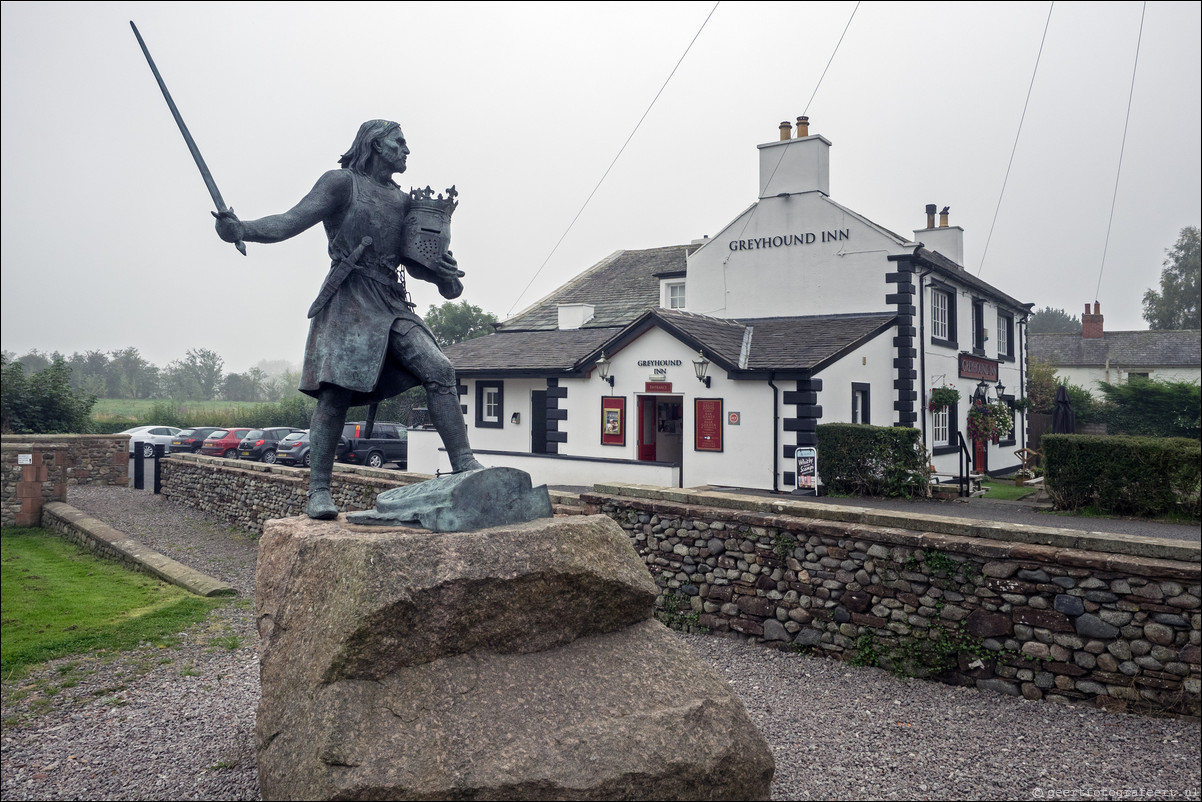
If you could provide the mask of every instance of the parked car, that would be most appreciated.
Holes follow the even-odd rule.
[[[211,456],[219,456],[237,460],[239,447],[242,440],[252,429],[248,427],[243,428],[219,429],[211,433],[205,440],[200,450],[201,454]]]
[[[265,429],[255,429],[248,432],[239,444],[238,453],[240,458],[256,461],[262,461],[269,464],[276,462],[276,451],[278,443],[288,435],[296,431],[293,427],[272,427]]]
[[[213,432],[218,431],[221,427],[211,426],[213,427],[200,427],[180,430],[171,441],[169,449],[170,453],[187,452],[194,453],[199,451],[205,439]]]
[[[280,441],[276,448],[276,461],[288,465],[298,465],[306,468],[310,467],[310,443],[308,430],[302,430],[293,432]]]
[[[371,438],[366,438],[366,421],[346,423],[336,451],[336,460],[365,465],[369,467],[378,468],[389,462],[396,462],[403,468],[407,466],[407,427],[401,423],[375,421]]]
[[[119,434],[130,436],[129,453],[134,453],[134,442],[143,442],[142,455],[146,458],[153,458],[155,453],[155,445],[163,445],[165,453],[170,447],[174,438],[181,429],[167,426],[142,426],[125,430]]]

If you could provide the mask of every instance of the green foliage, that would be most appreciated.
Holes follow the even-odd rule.
[[[1053,411],[1055,397],[1058,386],[1057,376],[1055,368],[1051,364],[1031,359],[1028,363],[1027,394],[1033,406],[1033,411],[1038,413],[1049,414]]]
[[[658,609],[655,614],[660,621],[670,628],[687,632],[700,633],[708,632],[708,628],[699,626],[699,614],[692,609],[688,596],[675,592],[664,592],[658,598]]]
[[[431,306],[425,318],[425,322],[433,334],[438,345],[443,348],[452,344],[491,334],[494,330],[493,326],[497,321],[495,315],[485,312],[479,307],[469,304],[465,301],[448,301],[439,306]]]
[[[1136,379],[1124,384],[1098,383],[1108,405],[1100,415],[1107,424],[1109,433],[1138,436],[1202,438],[1202,419],[1199,414],[1202,407],[1202,387],[1196,383]]]
[[[797,545],[797,541],[792,537],[783,533],[776,536],[773,542],[773,552],[779,561],[784,561],[792,554],[793,550]]]
[[[97,399],[94,395],[74,390],[71,385],[71,369],[63,358],[56,354],[51,365],[31,376],[26,376],[23,364],[18,361],[10,362],[7,355],[0,355],[0,425],[5,432],[45,434],[68,433],[85,433],[91,430],[90,412]]]
[[[1143,296],[1143,315],[1150,328],[1164,330],[1197,329],[1202,328],[1202,320],[1199,309],[1200,277],[1202,273],[1199,227],[1189,226],[1182,229],[1173,248],[1166,250],[1167,256],[1163,264],[1159,291],[1148,289]]]
[[[1146,516],[1183,515],[1193,518],[1199,517],[1202,483],[1202,446],[1199,441],[1183,438],[1157,438],[1120,436],[1044,435],[1040,445],[1044,453],[1045,487],[1058,509],[1075,510],[1093,506],[1110,514]]]
[[[955,388],[954,384],[939,387],[932,389],[929,398],[929,405],[932,411],[958,404],[961,396],[960,391]]]
[[[0,669],[6,679],[38,662],[99,649],[129,649],[146,640],[158,641],[204,618],[220,601],[204,599],[143,574],[131,572],[114,563],[95,558],[78,547],[41,529],[5,529],[0,535],[0,557],[4,566],[2,577],[3,638],[0,642]]]
[[[1062,309],[1054,309],[1050,307],[1046,307],[1033,313],[1028,319],[1027,328],[1029,333],[1081,333],[1082,327],[1080,320],[1075,316],[1071,316]]]
[[[837,423],[817,425],[818,472],[828,492],[835,494],[851,493],[855,495],[909,497],[923,494],[928,480],[926,472],[928,461],[919,444],[920,432],[916,429],[905,427],[878,427],[866,425]]]
[[[855,666],[876,667],[881,657],[875,637],[871,632],[862,632],[856,640],[855,650],[846,662]]]

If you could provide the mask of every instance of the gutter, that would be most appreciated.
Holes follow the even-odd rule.
[[[779,492],[778,469],[779,437],[779,390],[775,384],[776,372],[772,371],[767,382],[773,392],[773,420],[772,465],[773,480],[772,487],[774,493]]]

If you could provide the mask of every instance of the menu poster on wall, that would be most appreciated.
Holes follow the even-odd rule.
[[[602,397],[601,444],[623,446],[625,445],[625,427],[626,397]]]
[[[723,399],[708,399],[696,398],[695,403],[695,442],[694,447],[696,451],[704,451],[723,452]]]
[[[811,490],[813,495],[818,496],[817,479],[817,452],[815,448],[809,447],[798,447],[795,454],[797,465],[796,478],[798,491],[808,494]]]

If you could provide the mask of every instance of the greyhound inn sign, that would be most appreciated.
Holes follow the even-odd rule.
[[[732,240],[728,244],[730,251],[754,250],[820,243],[836,242],[850,239],[850,229],[838,229],[838,230],[779,235],[747,239]]]
[[[998,361],[978,357],[962,352],[959,356],[959,376],[963,378],[971,378],[997,382],[998,378]]]

